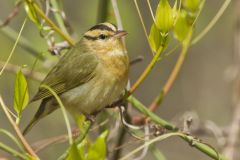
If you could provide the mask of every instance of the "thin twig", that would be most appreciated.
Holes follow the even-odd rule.
[[[36,158],[38,158],[38,157],[31,147],[26,140],[22,134],[19,128],[16,124],[14,120],[12,118],[10,114],[7,109],[7,107],[4,102],[0,94],[0,103],[4,112],[7,117],[9,121],[13,127],[19,139],[23,145],[26,151],[31,155]]]
[[[59,143],[63,143],[67,141],[68,141],[69,137],[68,134],[62,134],[64,135],[56,136],[52,137],[41,140],[36,142],[32,145],[36,153],[37,153],[49,146],[55,144]],[[73,139],[74,138],[76,137],[79,136],[80,130],[78,129],[73,129],[72,132]]]
[[[68,134],[69,142],[70,145],[73,144],[73,138],[70,124],[67,114],[66,110],[61,100],[54,90],[49,87],[50,86],[45,85],[41,85],[41,88],[45,88],[46,89],[54,96],[58,103],[62,111],[63,115],[66,125]]]
[[[231,1],[232,0],[225,0],[223,4],[217,13],[211,21],[198,36],[193,39],[192,44],[195,44],[196,43],[206,35],[212,28],[220,18],[222,16],[226,9],[229,5]]]
[[[122,30],[123,28],[123,27],[122,23],[121,18],[118,7],[117,2],[116,0],[111,0],[113,9],[114,10],[114,14],[117,22],[118,28],[118,29]]]
[[[33,71],[35,72],[31,72],[31,70],[26,68],[23,68],[23,73],[25,76],[37,81],[42,81],[44,79],[45,75],[45,74],[39,72]],[[5,66],[5,71],[15,73],[19,70],[20,66],[13,64],[8,63],[6,67]],[[5,63],[5,62],[0,61],[0,69],[2,69]]]
[[[36,57],[40,59],[42,61],[46,60],[45,59],[45,57],[44,57],[39,53],[38,48],[37,50],[35,45],[34,45],[22,35],[19,40],[18,45],[18,47],[20,47],[27,51],[27,53],[31,54]],[[0,31],[7,36],[10,40],[15,42],[18,35],[18,34],[15,30],[8,26],[2,27]],[[1,20],[0,22],[1,24]]]
[[[36,153],[40,152],[41,151],[49,146],[54,144],[63,143],[67,141],[68,140],[68,136],[67,134],[63,134],[63,135],[56,136],[40,140],[33,143],[33,145],[32,145]],[[78,137],[80,134],[80,129],[78,128],[74,128],[73,130],[72,128],[72,132],[73,138],[74,138]],[[108,121],[108,120],[101,122],[100,124],[90,129],[90,132],[93,132],[94,131],[101,126],[105,125]]]
[[[136,157],[133,159],[131,160],[142,160],[147,154],[149,149],[149,145],[147,143],[150,139],[149,126],[147,125],[145,125],[144,130],[144,135],[146,135],[144,139],[144,144],[145,142],[144,147],[141,154],[139,155],[141,156]]]
[[[68,41],[68,43],[72,46],[74,46],[75,43],[74,42],[71,37],[70,37],[66,34],[61,31],[61,29],[60,29],[50,20],[38,6],[35,2],[29,2],[34,4],[33,5],[34,8],[43,19],[47,22],[49,26],[61,36],[67,41]]]
[[[129,102],[139,111],[144,115],[148,117],[154,122],[160,125],[166,129],[173,132],[173,133],[170,134],[178,134],[181,138],[187,142],[193,147],[195,147],[195,148],[216,160],[227,160],[226,158],[221,155],[214,149],[210,145],[203,143],[195,138],[189,135],[184,134],[178,131],[180,130],[177,128],[172,124],[164,120],[154,113],[152,112],[139,101],[135,98],[132,96],[131,95],[128,99]],[[153,141],[152,139],[151,141]],[[143,148],[142,146],[141,148]]]
[[[67,28],[66,27],[63,19],[60,13],[61,13],[61,11],[59,3],[61,3],[61,1],[55,0],[51,0],[50,2],[53,8],[50,9],[54,10],[53,14],[58,24],[58,25],[63,32],[68,35],[69,35],[68,32]]]
[[[192,31],[190,31],[188,37],[185,41],[185,42],[182,47],[182,49],[180,53],[176,63],[171,73],[162,90],[160,93],[149,106],[150,111],[155,111],[162,101],[163,99],[167,94],[175,81],[179,73],[185,59],[187,52],[188,49],[191,41],[190,42],[192,35]],[[140,117],[135,118],[134,122],[135,124],[139,124],[143,123],[145,118],[142,116]]]
[[[117,0],[111,0],[112,5],[114,12],[115,18],[117,22],[118,29],[121,30],[123,29],[123,27],[120,14],[118,7]],[[125,37],[120,38],[122,39],[123,44],[125,52],[127,52],[126,48]]]
[[[151,15],[154,22],[155,22],[154,14],[153,13],[151,5],[150,0],[147,0],[147,2]]]
[[[148,35],[146,28],[144,23],[143,18],[140,11],[137,1],[138,0],[134,0],[134,3],[137,10],[138,15],[140,19],[144,32],[146,38],[148,42],[148,44],[150,48],[153,55],[154,55],[154,53],[151,47],[150,41]]]
[[[155,65],[159,59],[160,56],[163,50],[163,48],[161,45],[157,52],[154,56],[150,63],[148,65],[137,80],[132,86],[128,94],[129,95],[131,95],[139,86],[145,79]]]
[[[18,15],[20,6],[21,6],[22,2],[23,1],[17,1],[17,2],[14,7],[12,11],[11,13],[10,11],[10,13],[4,21],[0,23],[0,28],[5,26],[9,24],[14,17]]]
[[[182,66],[186,56],[187,52],[188,49],[191,41],[192,35],[192,30],[190,30],[188,34],[188,36],[186,40],[184,41],[187,42],[183,44],[182,49],[180,53],[179,57],[168,79],[163,88],[163,95],[165,96],[167,94],[175,80],[178,75],[179,72]]]
[[[110,0],[100,0],[98,3],[98,10],[97,19],[97,23],[101,23],[107,21],[108,15],[108,9],[110,4]]]
[[[89,131],[92,125],[92,122],[90,121],[85,121],[83,125],[83,128],[81,128],[82,130],[81,129],[81,134],[79,135],[75,141],[76,144],[80,144],[85,138],[87,135],[87,134]],[[65,160],[69,153],[69,149],[67,149],[67,151],[61,155],[58,159],[59,160]]]
[[[26,160],[26,158],[24,154],[22,154],[19,152],[4,144],[0,142],[0,149],[5,150],[3,151],[7,152],[12,155],[21,159]],[[0,159],[1,160],[1,156]]]
[[[27,20],[26,18],[25,18],[20,30],[20,31],[17,38],[11,51],[5,63],[0,71],[0,76],[1,76],[5,68],[9,62],[15,50],[18,43],[20,37],[22,33],[24,27]]]

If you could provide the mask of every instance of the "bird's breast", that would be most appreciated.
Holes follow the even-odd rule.
[[[111,104],[119,99],[120,96],[123,92],[127,83],[128,78],[127,73],[128,75],[128,70],[127,66],[125,69],[123,62],[115,61],[117,60],[112,59],[114,63],[108,63],[107,65],[103,63],[99,63],[96,69],[94,78],[93,78],[84,84],[81,85],[67,92],[62,95],[63,101],[68,107],[66,108],[70,108],[70,110],[74,112],[78,111],[82,113],[85,113],[90,114],[99,110],[100,110],[106,106]]]

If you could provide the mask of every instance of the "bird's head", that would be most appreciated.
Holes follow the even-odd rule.
[[[101,23],[96,25],[91,28],[85,33],[84,33],[83,37],[84,43],[92,50],[97,52],[95,53],[104,54],[108,53],[111,54],[117,54],[124,51],[123,46],[121,39],[121,37],[125,36],[127,33],[126,31],[122,30],[118,30],[116,26],[110,23],[106,23],[108,22],[104,23]]]

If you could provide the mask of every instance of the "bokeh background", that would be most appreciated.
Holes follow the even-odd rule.
[[[181,71],[171,90],[160,107],[157,112],[161,117],[169,120],[176,120],[187,111],[196,112],[201,121],[211,120],[221,127],[229,125],[233,112],[232,94],[233,90],[232,76],[233,60],[233,44],[235,13],[234,3],[232,3],[221,18],[209,33],[195,45],[191,46]],[[125,0],[120,0],[118,3],[124,29],[129,32],[126,41],[128,52],[131,60],[140,55],[144,57],[143,61],[131,67],[130,75],[130,79],[133,84],[151,59],[152,55],[146,39],[133,1]],[[134,95],[146,105],[149,105],[158,94],[173,68],[178,56],[178,50],[172,54],[159,62],[141,86],[137,90]],[[98,5],[98,1],[94,0],[83,1],[69,0],[63,2],[63,8],[69,21],[77,35],[77,39],[90,27],[96,24]],[[211,159],[193,148],[179,138],[171,138],[161,142],[157,145],[164,154],[170,160],[185,160],[202,159],[206,160]],[[27,135],[27,139],[32,142],[55,135],[60,135],[66,133],[65,124],[60,111],[56,111],[51,115],[45,118]],[[207,2],[197,23],[195,33],[196,36],[209,22],[216,13],[224,1],[222,0],[212,0]],[[32,22],[28,21],[23,31],[23,36],[28,39],[30,44],[39,50],[39,52],[46,52],[48,47],[45,40],[40,36],[37,28]],[[13,106],[13,96],[15,73],[5,72],[0,78],[0,93],[9,107]],[[11,64],[32,66],[36,57],[18,46],[10,62]],[[0,61],[5,62],[13,46],[14,42],[11,40],[0,30]],[[54,159],[65,150],[67,143],[54,145],[39,153],[41,159]],[[38,107],[39,101],[29,105],[23,113],[22,121],[20,125],[22,129],[32,117]],[[0,19],[3,20],[12,11],[15,1],[0,1]],[[26,15],[22,7],[19,13],[12,21],[9,26],[18,32]],[[145,1],[139,1],[140,8],[144,18],[148,30],[152,23],[151,16]],[[0,111],[0,128],[4,128],[10,131],[13,131],[1,109]],[[39,82],[28,79],[30,96],[33,96],[37,89]],[[214,138],[206,136],[200,136],[200,138],[219,149]],[[36,71],[45,73],[49,70],[45,67],[47,63],[38,62]],[[0,135],[0,140],[8,144],[10,142],[4,136]],[[156,8],[158,1],[152,0],[152,8]],[[126,150],[133,149],[134,145],[126,145]],[[51,59],[58,59],[47,53],[45,55]],[[153,159],[152,155],[148,155],[145,159]],[[0,157],[6,153],[0,151]],[[108,13],[113,17],[113,12]]]

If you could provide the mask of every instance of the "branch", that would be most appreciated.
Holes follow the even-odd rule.
[[[195,44],[207,34],[212,28],[221,17],[225,11],[226,9],[229,5],[231,1],[232,0],[225,0],[223,4],[217,13],[213,18],[211,21],[198,36],[193,39],[192,44]]]
[[[33,150],[24,137],[21,132],[19,128],[16,124],[14,120],[12,118],[7,109],[7,107],[4,102],[0,94],[0,103],[4,112],[8,119],[15,131],[19,139],[23,145],[26,151],[32,156],[36,158],[38,158],[38,157]]]
[[[25,18],[20,30],[16,40],[14,44],[8,57],[5,63],[0,71],[0,76],[1,76],[5,68],[9,62],[15,50],[17,45],[22,33],[24,27],[26,23],[26,18]]]
[[[47,22],[49,26],[61,36],[72,46],[74,46],[74,42],[71,37],[70,37],[66,34],[61,31],[62,30],[58,28],[51,20],[51,19],[48,18],[44,13],[38,6],[35,2],[30,1],[29,3],[32,3],[34,8],[41,17]]]
[[[66,28],[65,23],[62,16],[60,15],[65,15],[65,14],[60,8],[59,2],[60,4],[61,2],[62,1],[55,0],[51,0],[50,2],[53,8],[52,7],[53,13],[53,14],[58,24],[58,25],[60,28],[64,33],[69,35],[68,33],[68,29]]]
[[[139,86],[145,79],[148,75],[159,59],[160,56],[163,50],[163,48],[161,45],[160,48],[159,48],[157,53],[156,53],[151,61],[140,76],[137,80],[132,86],[129,92],[128,91],[128,96],[132,94]]]
[[[187,54],[188,48],[189,48],[192,36],[192,30],[191,30],[185,42],[187,42],[182,45],[182,48],[180,54],[174,67],[168,79],[159,95],[158,95],[152,103],[149,108],[151,111],[155,111],[157,108],[161,103],[163,99],[168,93],[176,79],[179,73],[181,68],[182,68],[183,63]]]
[[[8,146],[0,142],[0,149],[1,149],[7,152],[12,155],[21,159],[26,160],[26,156],[22,154]],[[0,158],[1,160],[1,156]]]
[[[37,81],[42,81],[44,79],[45,75],[45,74],[38,72],[34,72],[29,69],[25,68],[22,69],[23,73],[25,76]],[[20,66],[8,63],[6,67],[5,66],[5,71],[6,71],[10,72],[15,73],[19,70]],[[0,61],[0,69],[2,69],[5,63],[5,62]]]
[[[22,2],[23,1],[17,1],[17,2],[14,7],[12,11],[3,22],[0,22],[0,28],[5,26],[8,25],[13,18],[18,15],[20,6],[21,6]]]
[[[29,53],[38,58],[42,61],[46,60],[45,59],[34,46],[31,42],[22,36],[21,36],[18,43],[18,46],[22,48],[28,52]],[[1,28],[1,32],[7,36],[11,41],[16,41],[18,34],[15,30],[8,26],[4,26],[6,27]],[[1,24],[1,20],[0,22]]]
[[[110,0],[100,0],[98,3],[98,12],[97,19],[97,23],[101,23],[106,21],[108,16],[108,10],[110,2]]]
[[[185,43],[182,44],[182,48],[176,63],[169,77],[160,93],[154,100],[150,105],[149,108],[150,111],[155,111],[157,108],[161,103],[163,99],[167,94],[171,88],[177,77],[179,73],[184,61],[187,54],[188,49],[190,45],[192,34],[192,30],[191,30],[186,40],[185,39]],[[136,124],[142,124],[144,122],[145,118],[146,117],[140,116],[142,117],[136,117],[133,119],[133,123]],[[135,86],[131,87],[134,88],[134,87]]]
[[[89,131],[92,125],[92,122],[90,121],[85,121],[82,128],[80,129],[82,129],[80,134],[76,140],[75,141],[76,144],[80,144],[85,138],[87,135],[87,134]],[[65,160],[69,153],[69,149],[67,149],[67,151],[62,155],[57,159],[59,160]]]
[[[178,128],[170,123],[160,118],[159,116],[152,112],[143,105],[142,103],[132,96],[131,95],[128,99],[128,103],[129,102],[139,111],[143,114],[148,117],[154,122],[169,130],[170,131],[178,133],[178,132],[180,133]],[[210,157],[216,160],[227,160],[227,159],[214,150],[210,145],[203,143],[195,138],[189,135],[185,135],[184,133],[184,136],[179,136],[187,142],[193,147],[204,153]]]

